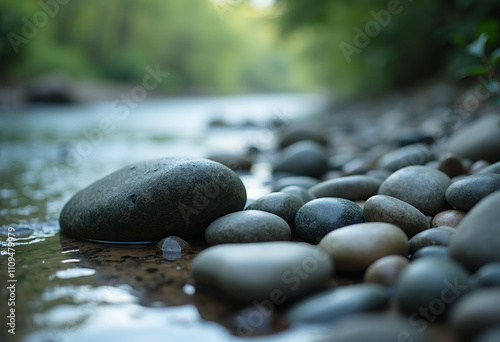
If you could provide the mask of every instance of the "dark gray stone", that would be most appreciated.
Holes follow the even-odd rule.
[[[308,297],[294,305],[287,311],[286,316],[287,321],[291,324],[301,323],[316,324],[327,324],[352,314],[384,309],[387,305],[390,297],[387,289],[379,285],[371,284],[357,284],[333,289]]]
[[[457,181],[450,185],[445,194],[445,198],[449,204],[459,209],[465,210],[469,210],[481,200],[488,195],[500,189],[500,174],[490,173],[478,173]]]
[[[483,159],[493,163],[500,160],[500,127],[497,125],[500,120],[500,115],[496,114],[492,114],[483,116],[476,121],[462,127],[452,135],[444,147],[445,151],[455,154],[463,158],[467,158],[473,161]]]
[[[485,331],[485,332],[480,334],[480,336],[473,342],[496,342],[500,341],[500,326],[498,326]]]
[[[228,299],[239,302],[249,302],[265,300],[269,300],[274,307],[287,303],[308,293],[321,289],[331,277],[334,267],[330,257],[318,247],[294,242],[266,242],[262,243],[234,244],[224,244],[211,247],[201,252],[194,258],[191,269],[191,273],[198,289],[214,289],[223,296],[224,300]],[[297,273],[296,268],[299,267],[300,277]]]
[[[454,228],[442,226],[443,227],[438,227],[429,229],[421,232],[416,235],[409,240],[409,246],[410,248],[409,253],[412,254],[416,253],[420,249],[429,246],[448,246],[452,236],[456,231]]]
[[[240,178],[227,167],[215,162],[203,159],[177,158],[172,157],[131,164],[97,181],[74,195],[65,205],[60,216],[60,224],[63,232],[80,238],[103,241],[126,242],[134,242],[157,241],[168,235],[176,235],[183,238],[201,237],[210,223],[217,218],[229,213],[243,209],[246,201],[246,190]]]
[[[306,189],[308,189],[315,185],[319,183],[319,180],[315,178],[307,176],[287,176],[289,177],[284,177],[276,181],[274,185],[273,186],[273,191],[279,191],[284,188],[288,186],[300,186]]]
[[[299,186],[295,185],[291,185],[291,186],[284,187],[284,188],[279,191],[281,192],[288,193],[293,195],[303,201],[303,203],[306,203],[314,199],[316,199],[316,197],[309,192],[306,188]]]
[[[351,201],[340,198],[319,198],[311,201],[303,205],[298,211],[295,218],[295,225],[298,235],[307,241],[313,242],[317,243],[328,233],[334,229],[349,225],[363,222],[363,212],[360,206]]]
[[[500,288],[496,287],[494,288],[476,290],[460,300],[451,312],[449,322],[453,332],[456,341],[467,342],[472,341],[483,333],[496,326],[500,325]]]
[[[381,195],[377,195],[369,198],[364,204],[363,209],[364,218],[366,222],[385,222],[394,224],[400,228],[410,237],[424,230],[429,228],[429,222],[425,215],[416,208],[410,204],[390,196]]]
[[[446,190],[451,183],[450,179],[447,175],[440,171],[423,166],[408,166],[395,172],[382,183],[377,194],[391,196],[399,199],[412,205],[426,215],[434,215],[449,208],[449,206],[445,199],[445,194]]]
[[[448,259],[450,258],[448,248],[445,246],[431,245],[433,246],[427,246],[420,249],[413,254],[411,258],[412,261],[425,257],[432,257]]]
[[[319,177],[327,171],[328,165],[328,160],[325,149],[320,145],[311,141],[300,141],[289,146],[282,150],[282,151],[273,165],[273,169],[274,173],[288,173],[302,176]]]
[[[500,191],[497,191],[480,201],[465,217],[456,229],[457,230],[449,245],[450,255],[471,270],[476,270],[487,263],[500,261],[500,212],[499,208],[500,200]]]
[[[493,262],[483,266],[473,275],[472,279],[472,283],[475,288],[500,287],[500,262]]]
[[[430,257],[425,257],[412,262],[402,271],[396,286],[396,297],[402,309],[408,312],[416,313],[414,321],[423,319],[424,320],[433,321],[444,314],[456,300],[460,296],[464,295],[470,288],[469,281],[469,274],[461,265],[449,259]],[[422,312],[428,312],[424,315]]]
[[[328,180],[320,183],[310,188],[310,192],[318,198],[325,197],[338,197],[347,199],[353,201],[366,199],[376,194],[382,181],[376,177],[363,175],[352,175]]]
[[[405,146],[387,153],[380,158],[377,163],[378,168],[385,169],[393,172],[407,166],[414,165],[423,165],[430,161],[434,159],[434,154],[427,145],[423,144],[414,144]]]
[[[275,192],[261,197],[249,205],[245,210],[258,210],[268,212],[276,215],[280,217],[286,221],[290,228],[294,228],[295,224],[294,220],[297,212],[304,203],[301,199],[291,194],[282,192]]]
[[[212,245],[228,243],[242,243],[272,241],[289,241],[291,237],[291,230],[287,223],[280,217],[274,214],[268,212],[256,210],[246,210],[228,214],[217,219],[210,224],[205,232],[205,238],[208,244]]]
[[[218,152],[220,153],[213,153],[207,156],[207,159],[215,161],[220,163],[228,167],[234,171],[249,171],[253,164],[253,160],[248,156],[241,154],[225,152],[227,153]]]
[[[447,154],[441,158],[438,163],[437,168],[438,170],[443,172],[451,178],[463,174],[465,170],[464,169],[462,160],[458,157],[452,154]]]
[[[284,148],[300,141],[308,140],[309,141],[313,141],[321,145],[326,146],[328,143],[327,135],[325,131],[324,127],[317,125],[313,125],[309,123],[293,123],[286,126],[278,132],[278,144],[280,148]]]

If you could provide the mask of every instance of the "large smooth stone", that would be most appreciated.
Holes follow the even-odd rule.
[[[449,227],[443,226],[429,229],[421,232],[414,236],[409,240],[409,253],[412,254],[425,247],[432,246],[448,246],[452,237],[456,233],[456,229]]]
[[[207,287],[215,290],[225,297],[238,302],[248,302],[265,300],[267,304],[272,306],[286,303],[305,294],[321,289],[331,276],[334,267],[330,257],[320,248],[304,244],[292,242],[266,242],[262,243],[236,244],[227,244],[211,247],[203,251],[194,258],[192,265],[191,272],[197,287]]]
[[[432,341],[428,337],[425,331],[420,330],[416,330],[417,325],[406,317],[392,316],[385,314],[370,314],[364,313],[351,315],[335,322],[331,327],[330,338],[323,341],[342,342],[428,342]]]
[[[483,266],[474,274],[472,278],[472,282],[475,288],[496,287],[500,287],[500,262],[493,262],[495,263],[490,263]]]
[[[325,197],[336,197],[348,199],[352,201],[366,199],[376,194],[382,181],[376,177],[363,175],[352,175],[328,180],[320,183],[310,188],[310,192],[318,198]]]
[[[388,255],[377,260],[368,267],[364,275],[363,281],[366,283],[372,283],[381,285],[389,288],[394,287],[403,269],[408,266],[409,262],[407,258],[400,255]]]
[[[472,341],[482,333],[496,326],[500,325],[500,288],[495,288],[478,290],[473,292],[461,299],[453,309],[450,315],[450,323],[457,341]]]
[[[414,165],[423,165],[430,161],[434,159],[434,154],[427,145],[423,144],[414,144],[405,146],[387,153],[380,158],[377,163],[378,168],[385,169],[393,172],[407,166]]]
[[[303,205],[297,212],[295,219],[295,228],[299,236],[307,241],[317,243],[328,233],[335,229],[353,224],[363,222],[363,211],[356,203],[342,198],[319,198],[311,201]]]
[[[429,222],[425,215],[416,208],[406,202],[390,196],[381,195],[377,195],[369,198],[365,203],[363,209],[364,218],[366,222],[385,222],[394,224],[400,228],[410,237],[424,230],[429,228]]]
[[[228,243],[243,243],[273,241],[289,241],[291,237],[291,230],[285,220],[274,214],[267,212],[255,210],[245,210],[228,214],[217,219],[210,224],[205,232],[205,238],[208,244],[212,245]]]
[[[294,175],[315,177],[319,177],[327,171],[328,165],[328,160],[325,149],[320,145],[311,141],[300,141],[285,148],[277,158],[276,162],[273,165],[273,173],[289,173]]]
[[[467,158],[473,161],[483,159],[493,163],[500,160],[500,137],[498,123],[500,120],[500,115],[496,114],[490,114],[482,117],[476,121],[461,128],[452,135],[444,147],[445,151],[455,154],[463,158]]]
[[[449,245],[450,255],[471,270],[475,270],[484,265],[491,262],[500,261],[500,191],[497,191],[480,201],[465,217],[456,229],[457,231],[451,240]]]
[[[286,314],[286,318],[289,323],[327,324],[349,315],[370,311],[380,310],[386,307],[390,297],[387,290],[381,286],[373,284],[357,284],[333,289],[308,297],[292,306]]]
[[[299,186],[295,185],[291,185],[285,187],[280,190],[280,192],[288,193],[293,195],[303,201],[303,203],[306,203],[316,198],[316,197],[309,192],[306,188]]]
[[[279,192],[275,192],[261,197],[249,205],[245,210],[259,210],[271,213],[276,215],[280,217],[286,221],[290,228],[293,228],[295,224],[294,222],[296,214],[298,210],[304,203],[301,199],[291,194]]]
[[[432,322],[443,315],[456,300],[470,289],[468,272],[460,265],[452,260],[434,257],[424,257],[410,263],[403,271],[400,276],[396,288],[396,297],[403,310],[414,313],[413,318],[414,322],[422,319]]]
[[[166,236],[175,235],[184,238],[201,237],[210,223],[223,215],[243,209],[246,202],[246,190],[240,178],[227,167],[219,163],[203,159],[177,158],[172,157],[136,163],[125,167],[97,181],[74,195],[65,205],[60,216],[60,224],[62,231],[79,238],[119,242],[134,242],[157,241]]]
[[[406,234],[399,228],[393,224],[376,222],[362,223],[339,228],[327,234],[320,242],[319,246],[325,250],[333,258],[337,270],[347,272],[363,272],[371,264],[382,257],[393,254],[405,256],[408,254],[408,240]]]
[[[449,208],[445,198],[445,193],[451,182],[450,178],[442,172],[425,166],[408,166],[395,172],[382,183],[377,194],[391,196],[399,199],[412,205],[426,215],[434,215]]]
[[[450,185],[445,194],[445,198],[449,204],[459,209],[465,210],[469,210],[481,200],[488,195],[500,189],[500,174],[490,173],[478,173],[457,181]]]

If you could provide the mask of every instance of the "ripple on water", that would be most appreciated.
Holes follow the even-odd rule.
[[[69,279],[82,277],[94,275],[97,271],[95,269],[83,268],[75,267],[77,268],[72,268],[64,270],[61,270],[56,272],[50,276],[49,275],[49,280],[56,279],[54,278],[65,279]]]

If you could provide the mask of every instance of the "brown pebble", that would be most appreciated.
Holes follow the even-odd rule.
[[[491,165],[491,163],[485,160],[478,160],[471,165],[469,172],[470,174],[474,174]]]
[[[447,226],[451,227],[456,228],[462,220],[466,214],[466,212],[461,210],[447,210],[439,213],[434,216],[431,223],[431,227]]]
[[[364,283],[373,283],[388,287],[393,287],[397,281],[400,274],[403,269],[409,264],[409,260],[405,257],[398,255],[389,255],[379,259],[370,265],[367,269],[364,275]]]
[[[446,154],[446,155],[442,157],[439,161],[437,168],[439,170],[443,172],[449,176],[451,178],[463,174],[464,172],[462,161],[460,158],[453,154]]]

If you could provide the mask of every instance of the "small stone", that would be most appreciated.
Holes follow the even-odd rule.
[[[286,221],[290,228],[295,228],[295,217],[298,210],[305,203],[295,196],[291,194],[280,192],[275,192],[261,197],[249,205],[245,210],[259,210],[271,213],[276,215],[280,217]]]
[[[473,275],[472,280],[473,285],[476,289],[480,288],[493,287],[500,287],[500,262],[493,262],[483,266]]]
[[[215,161],[221,163],[229,168],[234,171],[249,171],[251,168],[253,163],[251,158],[242,154],[234,153],[228,153],[230,152],[223,153],[213,153],[208,156],[207,159]]]
[[[479,173],[467,177],[450,185],[445,194],[445,198],[449,204],[459,209],[465,210],[469,210],[481,200],[488,195],[500,189],[500,174],[488,173]]]
[[[318,125],[313,125],[309,123],[294,123],[287,125],[281,129],[278,135],[278,144],[280,148],[284,148],[298,142],[303,141],[313,141],[318,144],[325,146],[328,144],[327,134],[322,126]]]
[[[256,210],[247,210],[229,214],[219,218],[212,222],[208,227],[205,233],[205,238],[208,244],[212,245],[230,243],[243,243],[273,241],[289,241],[291,237],[291,230],[285,220],[278,216],[268,212]]]
[[[453,228],[457,227],[465,216],[467,212],[460,210],[446,210],[439,213],[434,216],[431,222],[431,227],[435,227],[444,226],[453,227]]]
[[[326,324],[331,323],[341,318],[357,313],[380,310],[387,306],[389,299],[388,291],[384,287],[373,284],[357,284],[355,285],[340,287],[311,296],[295,304],[287,311],[286,316],[287,321],[291,324],[303,323],[310,324]]]
[[[367,176],[372,176],[378,178],[383,181],[389,177],[392,173],[390,171],[381,169],[377,169],[375,170],[368,170],[366,173]]]
[[[303,205],[298,211],[295,218],[295,227],[298,235],[307,241],[315,243],[319,242],[325,235],[335,229],[352,224],[363,222],[363,211],[358,205],[351,201],[340,198],[319,198],[311,201]]]
[[[404,269],[400,276],[396,286],[396,297],[403,310],[407,312],[416,313],[414,320],[426,320],[432,322],[437,318],[443,315],[456,300],[456,298],[466,293],[469,289],[469,274],[461,265],[449,259],[438,258],[434,257],[425,257],[412,262]],[[423,316],[422,312],[428,313]]]
[[[370,167],[369,163],[365,160],[361,158],[357,158],[348,162],[342,166],[341,171],[344,176],[359,175],[365,174],[370,168]]]
[[[423,144],[414,144],[405,146],[387,153],[380,158],[377,164],[378,168],[384,169],[388,170],[392,172],[411,165],[423,165],[430,161],[434,159],[434,155],[427,145]]]
[[[305,203],[317,198],[313,195],[304,187],[293,185],[290,186],[284,187],[284,188],[280,190],[280,192],[289,193],[295,196],[301,200]]]
[[[452,153],[458,156],[476,161],[482,159],[486,160],[493,163],[500,160],[500,137],[498,123],[500,120],[500,115],[496,114],[492,114],[483,116],[476,121],[462,127],[451,136],[445,146],[443,150]]]
[[[452,237],[456,231],[454,228],[443,226],[433,228],[420,232],[409,240],[409,253],[413,254],[422,248],[429,246],[448,246]]]
[[[366,222],[385,222],[394,224],[400,228],[410,237],[424,230],[429,228],[429,223],[426,217],[418,209],[411,205],[394,197],[382,195],[376,195],[367,200],[363,208],[363,214]]]
[[[347,176],[329,180],[320,183],[310,188],[312,194],[319,198],[324,197],[335,197],[344,198],[352,201],[366,199],[376,194],[382,181],[376,177],[361,175],[355,175],[351,176]]]
[[[426,257],[431,257],[448,259],[450,258],[448,248],[445,246],[431,245],[433,246],[428,246],[421,248],[417,251],[411,256],[411,260],[414,261],[421,258]]]
[[[320,182],[318,179],[312,177],[304,176],[287,176],[289,177],[284,177],[276,181],[276,182],[273,187],[273,191],[279,191],[285,187],[294,185],[295,186],[300,186],[306,189],[308,189],[317,184]]]
[[[229,213],[243,209],[246,201],[246,190],[240,178],[231,170],[222,164],[204,159],[196,159],[171,157],[136,163],[125,167],[97,181],[75,194],[65,205],[60,216],[60,225],[62,231],[78,238],[115,242],[139,242],[158,241],[166,236],[175,235],[183,238],[202,237],[206,228],[215,219]]]
[[[458,157],[452,154],[447,154],[439,160],[438,164],[437,169],[443,172],[451,178],[460,175],[464,173],[464,170],[462,160]]]
[[[388,255],[377,260],[368,267],[364,275],[363,281],[366,283],[372,283],[381,285],[387,287],[394,287],[398,279],[400,274],[405,267],[409,264],[409,260],[407,258],[400,255]]]
[[[476,172],[481,173],[491,173],[500,174],[500,161],[490,165],[489,163],[479,170]],[[474,173],[476,173],[475,171]]]
[[[284,148],[273,165],[273,173],[287,173],[302,176],[319,177],[327,171],[328,165],[328,160],[324,147],[311,141],[301,141]]]
[[[228,244],[213,246],[199,253],[193,260],[191,273],[196,285],[199,289],[208,288],[215,290],[226,300],[228,299],[239,302],[248,302],[268,300],[273,307],[287,303],[308,293],[321,289],[331,277],[334,268],[330,257],[318,247],[292,242],[263,242],[265,243]],[[296,272],[297,266],[300,270],[300,277]]]
[[[472,341],[488,330],[496,326],[500,325],[500,288],[496,287],[495,288],[483,289],[475,291],[460,300],[450,314],[449,322],[456,340],[465,342]]]
[[[172,261],[176,260],[181,257],[183,253],[191,250],[192,248],[190,244],[181,238],[177,236],[169,236],[159,241],[155,246],[156,250],[160,251],[163,255],[166,260]]]
[[[364,272],[368,266],[377,260],[385,256],[393,254],[404,256],[408,255],[408,240],[406,234],[399,228],[393,224],[377,222],[361,223],[339,228],[327,234],[320,242],[319,246],[325,250],[334,260],[337,270],[345,272]]]
[[[487,263],[500,261],[500,213],[499,209],[500,197],[500,191],[497,191],[480,201],[465,217],[456,229],[456,232],[449,245],[450,251],[450,255],[471,270],[476,270]]]
[[[445,199],[445,193],[451,182],[450,178],[442,172],[423,166],[408,166],[395,172],[382,183],[377,194],[391,196],[397,198],[414,206],[424,214],[429,215],[434,215],[449,208],[449,206]]]

